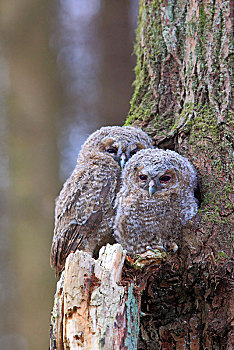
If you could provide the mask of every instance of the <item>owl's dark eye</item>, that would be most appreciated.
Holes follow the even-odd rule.
[[[130,154],[131,157],[135,154],[137,153],[138,149],[135,149],[131,151]]]
[[[143,174],[141,174],[140,173],[139,178],[141,181],[146,181],[147,179],[147,175]]]
[[[171,181],[172,177],[173,176],[168,175],[164,175],[160,177],[159,181],[162,183],[167,183]]]
[[[117,150],[115,147],[110,147],[106,149],[106,152],[112,154],[117,154],[118,151]]]

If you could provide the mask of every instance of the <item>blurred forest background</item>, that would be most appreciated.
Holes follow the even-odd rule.
[[[0,348],[5,350],[48,349],[50,316],[56,284],[54,274],[49,265],[50,247],[53,233],[54,199],[58,194],[62,184],[74,168],[78,151],[87,136],[102,125],[122,125],[129,109],[129,102],[133,89],[135,57],[132,53],[137,19],[138,0],[60,0],[55,1],[37,0],[0,0],[0,26],[1,30],[0,45]]]

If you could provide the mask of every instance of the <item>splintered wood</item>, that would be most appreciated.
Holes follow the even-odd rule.
[[[124,287],[117,284],[120,280],[126,253],[119,244],[112,245],[108,245],[100,250],[99,259],[95,260],[87,253],[80,251],[70,254],[66,262],[65,270],[62,275],[57,285],[57,291],[55,297],[54,307],[52,313],[51,338],[50,349],[68,349],[72,350],[77,349],[89,349],[93,350],[100,349],[128,349],[129,343],[132,349],[136,348],[128,337],[129,332],[128,328],[134,326],[127,317],[129,300],[132,306],[135,301],[136,315],[136,324],[139,318],[137,305],[132,294]],[[137,330],[135,334],[137,337]]]

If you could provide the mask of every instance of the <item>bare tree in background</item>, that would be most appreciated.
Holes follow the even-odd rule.
[[[126,123],[140,126],[152,136],[156,146],[175,150],[190,159],[197,169],[199,178],[199,190],[197,194],[200,204],[199,214],[183,229],[183,236],[178,252],[164,261],[158,262],[145,267],[139,272],[126,265],[123,271],[122,286],[118,285],[119,271],[123,260],[119,258],[114,270],[118,271],[118,279],[110,266],[102,262],[107,260],[103,251],[99,261],[91,260],[80,252],[70,256],[67,262],[64,276],[64,290],[62,278],[58,286],[53,316],[53,327],[51,349],[56,347],[56,342],[66,349],[110,349],[110,338],[114,349],[231,349],[231,329],[233,298],[231,291],[231,251],[232,247],[231,228],[231,219],[233,218],[232,167],[231,98],[231,5],[229,1],[185,1],[184,2],[140,0],[136,50],[137,56],[135,91],[131,103],[131,108]],[[103,297],[121,287],[117,296],[113,297],[113,304],[108,304]],[[106,313],[110,310],[112,323],[105,324]],[[103,286],[104,276],[108,275],[109,281]],[[107,249],[109,256],[113,258],[113,251]],[[87,317],[80,322],[84,310]],[[105,269],[100,274],[100,265]],[[75,293],[80,289],[82,293]]]
[[[6,104],[7,124],[6,132],[7,146],[7,156],[9,160],[8,177],[9,185],[7,189],[9,222],[8,231],[4,231],[3,235],[7,233],[8,243],[4,254],[5,266],[9,267],[9,285],[4,292],[6,296],[5,302],[1,309],[0,348],[23,350],[30,348],[46,348],[48,344],[47,334],[49,319],[46,310],[51,306],[50,295],[53,291],[53,274],[49,268],[49,251],[50,233],[52,229],[53,204],[59,182],[58,175],[58,161],[56,141],[57,134],[56,123],[56,117],[60,103],[59,99],[61,93],[59,82],[56,78],[55,57],[48,46],[49,38],[49,7],[47,2],[43,0],[34,2],[26,1],[22,3],[1,1],[1,23],[3,50],[8,66],[10,82]]]

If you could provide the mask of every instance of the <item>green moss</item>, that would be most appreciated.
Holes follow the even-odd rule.
[[[163,121],[166,119],[165,117],[157,113],[158,107],[155,103],[156,100],[155,93],[163,96],[163,86],[159,86],[160,79],[158,67],[167,55],[167,50],[166,45],[163,39],[161,20],[161,9],[160,5],[162,1],[151,1],[150,7],[146,2],[141,1],[139,8],[139,13],[137,35],[137,44],[135,47],[135,52],[137,56],[137,63],[135,69],[136,78],[134,84],[135,90],[130,105],[130,110],[125,125],[129,125],[135,121],[139,120],[142,121],[156,118],[158,122]],[[173,16],[173,10],[172,7],[169,11],[171,16]],[[171,122],[171,118],[168,118],[167,124]]]
[[[227,259],[228,257],[226,253],[222,251],[219,251],[217,256],[215,260],[216,260],[216,262],[220,260],[221,259]]]
[[[203,70],[204,69],[206,69],[205,64],[206,49],[205,44],[206,46],[206,40],[207,26],[208,26],[210,22],[210,18],[206,15],[206,13],[204,9],[204,5],[202,2],[199,8],[199,16],[197,28],[198,34],[198,44],[197,44],[195,49],[196,55],[199,59],[199,62],[201,62]]]
[[[231,149],[231,141],[232,137],[228,128],[224,125],[218,125],[217,120],[217,114],[214,109],[206,105],[195,108],[196,116],[193,120],[190,131],[190,140],[189,144],[193,151],[192,156],[196,165],[198,158],[201,163],[204,155],[205,163],[200,167],[201,171],[203,200],[202,205],[204,208],[202,215],[202,224],[205,228],[208,225],[214,226],[219,232],[218,239],[222,245],[224,241],[223,231],[226,231],[225,239],[231,245],[231,228],[229,215],[231,215],[233,206],[230,197],[232,190],[232,185],[229,177],[232,171],[233,163],[232,154],[226,151]],[[231,115],[226,122],[229,123]]]

